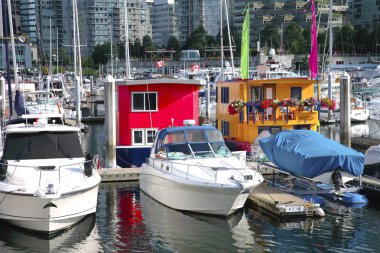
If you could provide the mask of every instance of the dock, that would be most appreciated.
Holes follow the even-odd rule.
[[[101,177],[101,182],[114,182],[133,181],[138,181],[139,179],[139,175],[141,172],[141,167],[138,167],[134,168],[103,168],[98,170]]]
[[[253,189],[247,201],[256,205],[261,208],[271,212],[273,214],[280,218],[308,217],[322,217],[326,215],[319,204],[311,203],[301,198],[272,187],[265,182]]]
[[[365,153],[367,149],[371,146],[378,145],[380,145],[380,139],[373,139],[365,137],[352,137],[351,140],[351,147],[358,151]]]

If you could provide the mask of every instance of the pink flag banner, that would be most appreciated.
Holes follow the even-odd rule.
[[[311,49],[309,57],[309,64],[311,79],[314,79],[318,74],[318,52],[317,33],[316,17],[315,10],[315,5],[314,0],[311,0],[312,21],[311,36]]]

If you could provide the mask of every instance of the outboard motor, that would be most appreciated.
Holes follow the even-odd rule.
[[[88,153],[87,155],[86,153],[84,167],[84,172],[87,177],[91,177],[92,175],[92,168],[94,156],[92,156],[92,155]]]
[[[342,180],[342,176],[339,168],[336,168],[332,174],[332,180],[334,187],[336,191],[340,191],[340,189],[342,186],[343,185]]]
[[[3,160],[0,160],[0,181],[4,181],[6,179],[7,167],[7,162]]]

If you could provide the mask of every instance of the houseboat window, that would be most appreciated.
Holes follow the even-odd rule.
[[[136,130],[132,130],[132,135],[133,145],[146,145],[153,144],[155,136],[157,132],[157,130],[155,129],[140,129]]]
[[[263,92],[262,91],[262,87],[251,87],[251,101],[253,102],[260,101],[262,100],[262,96]]]
[[[149,144],[153,144],[157,131],[158,130],[146,130],[146,143]]]
[[[262,131],[266,130],[272,135],[274,135],[280,132],[281,131],[281,127],[277,127],[278,126],[274,127],[258,127],[258,133],[259,135]]]
[[[133,92],[132,95],[132,111],[157,111],[157,92]]]
[[[310,125],[296,125],[292,128],[295,130],[310,130]]]
[[[133,140],[133,144],[136,145],[140,145],[138,144],[142,145],[144,144],[143,141],[143,130],[132,130]]]
[[[221,103],[227,103],[231,102],[229,100],[229,87],[221,87]]]
[[[221,131],[224,136],[229,136],[229,132],[230,126],[228,121],[221,121]]]
[[[291,87],[291,98],[297,98],[295,99],[301,100],[302,98],[302,88],[300,87]]]

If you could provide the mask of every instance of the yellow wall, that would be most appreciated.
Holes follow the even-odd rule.
[[[246,112],[244,112],[244,123],[239,123],[239,114],[233,115],[228,114],[228,103],[221,103],[221,87],[229,87],[229,102],[237,98],[241,98],[245,102],[251,102],[250,92],[252,86],[262,86],[266,84],[275,84],[275,98],[281,100],[285,98],[290,98],[291,92],[291,87],[302,87],[302,99],[313,97],[314,93],[314,82],[316,81],[300,78],[283,78],[285,79],[261,80],[241,80],[237,81],[219,82],[217,85],[218,89],[217,96],[218,94],[217,113],[218,126],[221,130],[221,121],[228,121],[230,124],[230,137],[234,137],[237,141],[247,141],[252,143],[258,135],[258,126],[281,126],[281,130],[292,130],[297,125],[310,125],[312,130],[317,130],[317,126],[319,126],[318,116],[318,112],[295,112],[296,117],[294,120],[290,120],[286,122],[281,120],[266,120],[262,123],[261,116],[259,121],[254,123],[250,120],[247,124]],[[276,114],[279,115],[279,109],[277,108]]]

